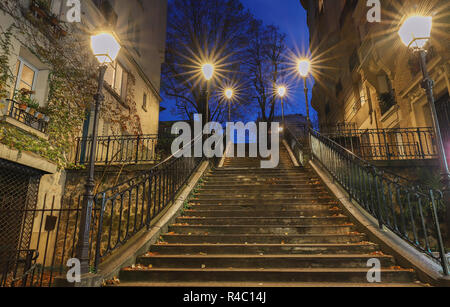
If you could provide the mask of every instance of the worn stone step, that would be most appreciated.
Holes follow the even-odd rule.
[[[311,217],[315,216],[320,217],[330,216],[342,213],[342,210],[331,210],[327,207],[311,210],[290,210],[282,211],[274,209],[272,210],[259,210],[259,208],[255,207],[255,210],[218,210],[221,208],[216,208],[213,210],[185,210],[183,216],[200,217],[263,217]]]
[[[329,210],[335,207],[336,205],[328,202],[320,203],[311,203],[295,201],[294,203],[266,203],[268,202],[261,203],[257,201],[244,203],[228,202],[218,202],[214,204],[208,201],[194,201],[190,203],[189,208],[195,210],[239,210],[246,211],[267,210],[274,211],[276,210],[281,211],[304,210]]]
[[[164,282],[185,281],[196,282],[213,281],[268,282],[330,282],[353,283],[363,283],[367,282],[367,268],[358,269],[346,268],[322,268],[318,269],[310,268],[284,269],[178,269],[148,269],[125,269],[120,272],[120,280],[137,282],[142,281],[153,281]],[[402,283],[413,282],[417,279],[414,272],[404,270],[384,269],[381,270],[382,282],[389,283]]]
[[[286,199],[333,199],[326,191],[320,192],[309,191],[307,192],[285,192],[276,190],[272,190],[269,188],[264,191],[234,191],[230,196],[230,192],[224,191],[207,191],[199,192],[194,195],[192,199],[228,199],[235,200],[248,199],[250,200],[255,199],[266,199],[270,196],[271,200]]]
[[[201,225],[171,225],[169,228],[169,232],[181,233],[202,234],[208,233],[209,234],[219,234],[223,233],[228,234],[345,234],[352,231],[353,226],[341,225],[312,225],[296,226],[274,225],[265,226],[257,225],[209,225],[205,226]]]
[[[178,254],[180,255],[159,255],[143,256],[138,258],[137,263],[147,267],[151,265],[154,268],[264,268],[268,269],[283,268],[366,268],[369,260],[375,258],[379,260],[382,267],[386,268],[393,267],[395,263],[392,256],[377,256],[362,254],[339,255],[262,255],[188,255]]]
[[[305,192],[326,192],[325,188],[321,186],[311,186],[305,185],[301,186],[282,184],[284,185],[270,184],[264,184],[242,185],[233,185],[235,186],[227,185],[222,186],[218,185],[212,185],[208,184],[200,187],[197,191],[200,193],[205,192],[205,193],[218,192],[235,192],[250,191],[252,192],[267,191],[267,189],[285,193],[294,192],[300,193]]]
[[[201,204],[207,204],[238,205],[250,205],[254,204],[267,205],[296,205],[303,204],[307,205],[312,204],[318,204],[329,205],[337,202],[333,198],[329,197],[320,198],[316,197],[291,198],[269,199],[243,198],[239,199],[225,198],[216,198],[191,198],[190,203]]]
[[[345,216],[329,217],[262,217],[255,216],[253,217],[180,217],[176,219],[176,224],[203,225],[284,225],[288,226],[305,225],[340,225],[348,222],[350,220]]]
[[[409,283],[366,283],[347,283],[315,282],[257,282],[168,282],[164,283],[155,281],[156,282],[122,282],[118,285],[112,285],[107,287],[158,287],[193,288],[273,288],[340,288],[344,287],[349,288],[362,288],[366,287],[375,288],[400,288],[411,287],[416,288],[429,287],[419,282]]]
[[[279,255],[283,255],[326,254],[369,254],[379,251],[379,247],[371,243],[337,244],[279,244],[284,241],[281,241],[276,244],[173,244],[165,242],[160,244],[151,245],[150,251],[162,254],[212,254],[216,255],[225,254],[232,254],[236,255],[243,254],[262,255],[266,254]]]
[[[205,243],[220,244],[280,244],[281,242],[285,242],[285,244],[340,244],[357,243],[367,241],[367,236],[364,234],[318,234],[296,235],[274,234],[207,234],[209,235],[202,234],[198,235],[194,234],[181,234],[169,233],[162,235],[163,240],[168,243],[191,244],[201,244]]]

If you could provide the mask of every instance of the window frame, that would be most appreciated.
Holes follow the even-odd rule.
[[[128,77],[128,72],[125,68],[118,60],[115,61],[111,63],[108,63],[108,68],[111,68],[113,71],[112,84],[110,84],[108,80],[105,79],[106,84],[120,97],[122,98],[126,97]],[[119,65],[121,67],[122,73],[120,85],[119,89],[116,88],[117,76],[117,69]]]
[[[15,81],[13,95],[14,97],[14,91],[19,90],[20,90],[20,83],[22,79],[23,68],[25,64],[28,68],[30,68],[34,73],[33,80],[31,86],[31,91],[35,91],[37,78],[39,71],[36,67],[23,58],[19,56],[16,63],[19,62],[19,67],[17,71],[17,75],[15,77]]]

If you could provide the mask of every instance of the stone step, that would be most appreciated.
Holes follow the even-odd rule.
[[[274,225],[265,226],[257,225],[209,225],[205,226],[201,225],[170,225],[168,231],[180,234],[184,233],[199,234],[244,234],[322,234],[346,234],[352,231],[353,226],[341,225],[312,225],[296,226]]]
[[[270,197],[270,198],[275,200],[280,199],[315,199],[319,198],[326,199],[331,199],[331,196],[325,191],[315,191],[293,192],[285,192],[273,189],[268,188],[263,191],[252,190],[244,191],[233,191],[231,196],[229,191],[199,191],[194,194],[194,199],[207,199],[213,197],[221,199],[239,199],[243,198],[251,200],[251,199],[266,198]]]
[[[184,210],[184,216],[197,217],[264,217],[312,217],[314,216],[319,217],[323,217],[332,216],[343,212],[340,210],[331,210],[327,208],[311,210],[291,210],[287,211],[273,210],[256,210],[260,208],[255,207],[255,210],[191,210]]]
[[[190,202],[194,203],[211,204],[255,204],[253,203],[262,204],[296,204],[315,203],[330,204],[335,200],[331,197],[323,197],[321,198],[314,196],[295,197],[293,196],[289,198],[280,198],[276,199],[268,198],[248,198],[242,197],[235,199],[231,197],[227,197],[218,195],[217,197],[207,196],[209,197],[195,197],[191,198]]]
[[[337,244],[280,244],[282,241],[277,244],[186,244],[168,243],[164,242],[159,244],[152,245],[150,251],[154,253],[169,255],[170,254],[187,254],[191,255],[196,254],[217,255],[226,254],[241,255],[239,254],[262,255],[268,254],[273,255],[293,255],[346,254],[368,254],[378,252],[380,248],[376,245],[371,243]]]
[[[256,216],[252,217],[180,217],[176,219],[176,224],[203,225],[283,225],[287,226],[306,225],[340,225],[348,222],[349,220],[346,216],[330,217],[273,217]]]
[[[163,287],[186,288],[266,288],[319,288],[317,287],[326,288],[340,288],[344,287],[349,288],[362,288],[366,287],[381,288],[390,287],[388,288],[423,287],[429,287],[419,282],[409,283],[367,283],[367,281],[364,283],[351,283],[311,282],[253,282],[164,282],[122,282],[118,285],[107,286],[110,287]]]
[[[258,210],[281,211],[304,210],[321,210],[329,210],[335,207],[336,205],[332,203],[328,202],[319,203],[321,202],[313,203],[301,202],[297,200],[289,203],[285,201],[282,203],[271,203],[259,201],[237,203],[236,201],[230,202],[225,201],[213,203],[209,201],[192,201],[189,206],[190,209],[195,210],[231,210],[254,211]]]
[[[319,268],[275,269],[187,269],[148,269],[125,269],[120,272],[120,280],[137,282],[142,281],[175,282],[182,282],[186,281],[193,282],[227,281],[244,282],[330,282],[353,283],[367,283],[367,268]],[[381,270],[382,282],[389,283],[407,283],[416,281],[416,276],[414,272],[404,270],[386,269]]]
[[[392,256],[377,256],[362,254],[340,255],[245,255],[181,255],[159,255],[143,256],[138,258],[137,263],[147,267],[160,268],[264,268],[266,269],[287,268],[366,268],[369,260],[375,258],[379,260],[382,267],[386,268],[393,267],[395,263]]]
[[[196,191],[201,192],[209,193],[214,192],[238,192],[247,191],[254,192],[267,191],[268,189],[279,192],[295,192],[299,193],[306,192],[326,192],[326,190],[321,186],[296,185],[290,184],[292,185],[282,184],[284,185],[270,184],[264,184],[242,185],[225,185],[223,186],[208,184],[202,186]]]
[[[168,243],[189,244],[201,244],[205,243],[220,244],[281,244],[282,241],[286,244],[342,244],[357,243],[367,241],[367,236],[364,234],[318,234],[296,235],[274,234],[207,234],[209,235],[202,234],[198,235],[192,234],[180,234],[171,233],[162,235],[163,240]]]

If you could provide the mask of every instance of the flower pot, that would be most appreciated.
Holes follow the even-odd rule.
[[[42,119],[44,116],[44,114],[37,112],[37,115],[34,116],[38,118],[38,119]]]
[[[47,124],[50,120],[50,118],[49,117],[45,115],[44,118],[44,120]]]
[[[25,104],[19,104],[19,109],[25,111],[26,110],[28,106]]]
[[[34,108],[29,108],[31,109],[27,112],[31,115],[34,115],[36,111]]]

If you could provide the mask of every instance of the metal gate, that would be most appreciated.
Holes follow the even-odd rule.
[[[36,257],[35,252],[30,249],[31,238],[33,229],[34,216],[27,213],[32,212],[36,209],[38,191],[40,179],[43,173],[37,170],[4,160],[0,158],[0,286],[6,286],[17,283],[23,283],[20,277],[30,269],[33,261]]]

